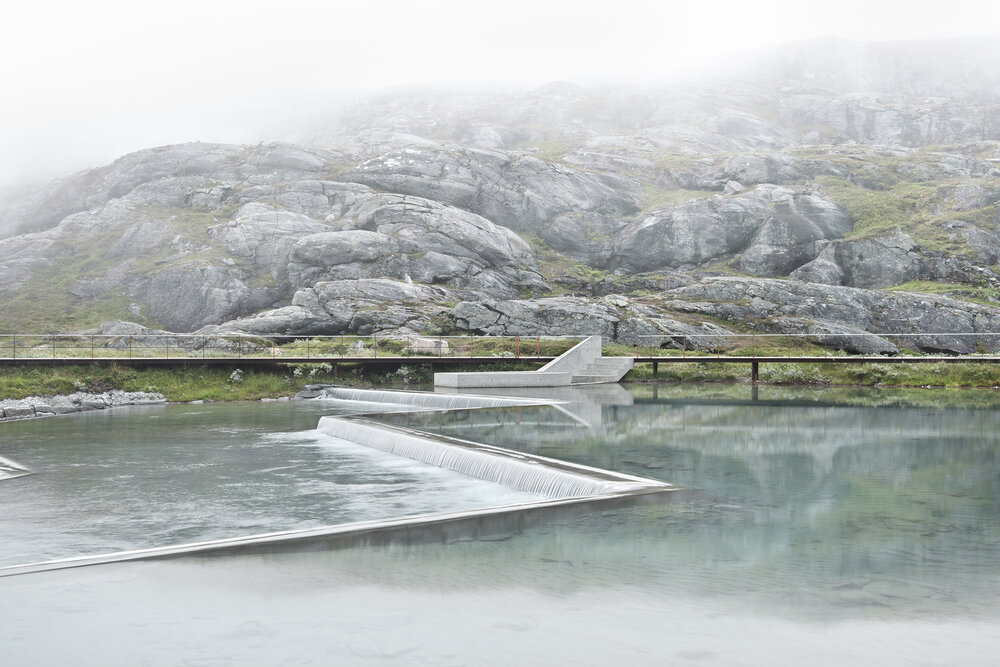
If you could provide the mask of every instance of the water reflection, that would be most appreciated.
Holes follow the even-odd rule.
[[[384,417],[417,428],[666,481],[699,491],[690,502],[615,514],[605,521],[596,516],[593,534],[575,529],[566,539],[580,538],[561,557],[595,557],[595,549],[609,549],[618,581],[634,576],[636,586],[646,586],[658,566],[682,567],[685,576],[658,580],[668,593],[729,594],[738,591],[767,598],[768,607],[820,597],[823,603],[794,605],[799,613],[855,615],[858,608],[884,608],[884,613],[914,612],[936,605],[993,612],[998,598],[1000,567],[1000,412],[993,409],[927,408],[925,391],[913,407],[906,404],[904,392],[888,397],[889,407],[862,407],[863,394],[842,402],[837,392],[783,390],[754,400],[748,389],[712,388],[714,394],[685,398],[655,387],[630,393],[631,404],[618,397],[583,419],[586,410],[536,407]]]
[[[756,402],[748,387],[631,387],[629,392],[566,394],[564,406],[385,416],[385,420],[667,481],[692,489],[677,502],[565,515],[503,534],[332,551],[117,565],[0,579],[0,643],[14,660],[39,664],[169,664],[187,658],[194,664],[533,664],[799,664],[993,664],[1000,639],[1000,419],[995,392],[918,392],[804,391],[761,387]],[[313,405],[303,413],[233,419],[222,405],[216,424],[234,420],[266,434],[299,430],[329,407]],[[129,630],[96,651],[88,638],[105,627]],[[58,445],[72,433],[41,430],[34,446]],[[280,455],[260,469],[265,476],[285,470]],[[147,437],[163,434],[144,418],[135,423]],[[66,634],[61,642],[42,641],[54,626]],[[325,491],[317,487],[307,502],[321,502]]]

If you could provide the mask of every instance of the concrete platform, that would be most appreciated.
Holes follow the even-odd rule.
[[[567,386],[571,381],[571,373],[557,372],[523,371],[477,372],[456,373],[434,373],[434,386],[457,388],[493,388],[516,387],[544,387]]]
[[[590,368],[604,367],[602,361],[602,340],[600,336],[590,336],[559,356],[535,371],[513,371],[453,373],[435,373],[434,386],[457,388],[476,388],[491,389],[509,387],[549,387],[568,386],[574,383],[574,376],[583,373],[588,373]],[[609,373],[599,373],[607,379],[588,380],[588,382],[617,382],[626,370],[616,377],[609,377]]]

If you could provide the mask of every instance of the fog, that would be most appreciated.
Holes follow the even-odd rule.
[[[991,1],[926,2],[853,0],[821,5],[795,1],[694,3],[679,7],[667,2],[528,0],[474,3],[443,0],[338,3],[292,0],[280,3],[248,2],[22,2],[6,9],[0,32],[0,67],[7,103],[0,107],[0,187],[9,188],[25,182],[103,164],[127,152],[151,146],[195,140],[250,143],[277,138],[300,117],[308,117],[387,87],[429,84],[453,86],[479,82],[527,87],[561,79],[581,83],[656,83],[690,79],[739,67],[755,54],[780,44],[826,37],[873,41],[954,38],[988,34],[1000,24],[1000,9]]]

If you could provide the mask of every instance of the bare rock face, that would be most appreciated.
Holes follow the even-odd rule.
[[[466,210],[416,197],[378,194],[364,185],[319,179],[331,154],[283,144],[246,148],[193,144],[143,152],[123,158],[102,171],[101,188],[91,194],[91,209],[67,215],[51,230],[0,240],[0,275],[9,278],[0,288],[0,295],[19,287],[36,272],[57,270],[71,256],[85,268],[66,288],[70,296],[96,303],[126,297],[131,305],[123,318],[144,313],[152,322],[175,331],[189,331],[287,304],[295,292],[323,281],[383,278],[485,291],[499,297],[515,297],[526,291],[548,291],[529,245],[514,232]]]
[[[529,246],[516,234],[473,213],[420,198],[397,195],[372,195],[347,212],[344,218],[333,226],[340,231],[317,234],[300,239],[292,250],[289,268],[294,284],[301,286],[324,280],[358,279],[374,275],[429,284],[441,284],[457,288],[488,289],[500,295],[514,296],[524,288],[547,291],[548,287],[536,270],[536,262]]]
[[[849,337],[850,331],[889,335],[907,335],[894,340],[924,350],[951,353],[970,353],[980,349],[995,351],[1000,349],[1000,337],[995,334],[1000,323],[1000,309],[937,296],[897,292],[888,292],[779,280],[740,278],[712,278],[693,285],[661,293],[663,307],[715,317],[734,322],[750,321],[763,323],[765,330],[781,333],[827,333]],[[843,346],[855,350],[870,349],[872,341],[860,340]]]
[[[321,172],[327,162],[338,157],[336,152],[309,149],[288,144],[263,144],[253,148],[217,144],[189,143],[149,149],[129,154],[102,168],[91,170],[69,177],[5,210],[0,217],[0,238],[16,234],[43,230],[53,227],[68,215],[101,206],[113,200],[136,192],[144,202],[174,206],[194,189],[218,181],[238,182],[251,179],[261,182],[281,182]]]
[[[324,282],[296,292],[291,306],[262,312],[251,317],[226,322],[219,326],[202,328],[198,333],[211,334],[226,332],[239,332],[260,335],[369,334],[406,328],[413,331],[423,331],[435,326],[433,320],[449,312],[451,305],[457,300],[456,295],[445,289],[383,279],[365,279]]]
[[[509,336],[562,335],[570,331],[575,335],[599,335],[610,341],[642,346],[681,345],[677,341],[686,337],[690,347],[711,347],[718,344],[719,337],[730,332],[709,322],[699,326],[682,323],[655,309],[639,304],[619,295],[611,295],[598,299],[571,297],[459,303],[453,310],[457,328],[482,334]]]
[[[625,224],[625,218],[637,211],[638,185],[621,177],[575,171],[527,156],[512,156],[501,152],[476,149],[441,148],[437,149],[402,149],[363,163],[345,173],[341,178],[390,192],[411,195],[446,203],[472,212],[510,229],[537,235],[555,249],[596,264],[606,260],[609,252],[608,240]]]
[[[828,93],[802,93],[781,99],[779,113],[785,127],[828,127],[826,139],[852,140],[864,143],[887,145],[916,146],[970,143],[983,139],[983,128],[1000,128],[1000,116],[994,105],[971,104],[941,99],[924,100],[922,104],[913,104],[904,99],[895,104],[889,104],[887,99],[868,94],[832,95]]]
[[[744,272],[760,276],[776,277],[788,274],[814,257],[821,241],[838,238],[849,232],[853,225],[851,219],[839,206],[816,195],[809,193],[782,197],[774,203],[773,216],[763,224],[748,248],[741,254],[737,266]]]
[[[769,216],[770,208],[762,198],[748,197],[718,197],[693,201],[673,208],[654,211],[647,216],[637,220],[621,231],[615,239],[613,265],[630,271],[640,272],[652,271],[664,268],[688,268],[731,255],[743,249]]]
[[[697,200],[667,209],[655,211],[629,225],[616,236],[613,265],[633,271],[646,271],[694,267],[741,253],[739,268],[748,273],[769,276],[784,275],[815,256],[818,241],[841,236],[851,229],[851,219],[839,207],[813,193],[797,193],[786,188],[769,185],[756,187],[753,191],[729,197],[720,196]]]
[[[898,230],[892,234],[874,238],[844,241],[835,241],[824,246],[816,258],[791,272],[789,277],[796,280],[874,289],[892,286],[915,280],[938,281],[992,286],[998,283],[998,277],[993,272],[965,257],[923,252],[911,236]],[[970,248],[977,250],[980,263],[991,264],[991,260],[1000,256],[1000,246],[996,235],[959,220],[952,228],[962,235]]]
[[[301,130],[323,149],[284,143],[238,146],[193,143],[139,151],[98,169],[73,175],[0,206],[0,323],[38,323],[34,307],[49,313],[79,312],[77,328],[93,325],[95,316],[136,320],[156,330],[190,331],[207,326],[268,333],[428,332],[451,328],[518,335],[598,333],[620,341],[690,332],[676,311],[777,331],[816,333],[837,347],[892,353],[895,339],[864,337],[864,331],[914,331],[919,324],[938,336],[952,326],[980,332],[993,314],[879,290],[911,281],[958,283],[968,295],[971,287],[1000,288],[1000,108],[990,90],[976,89],[934,60],[876,56],[864,72],[828,67],[829,49],[816,47],[781,65],[778,78],[754,77],[668,89],[590,89],[559,83],[530,90],[392,94],[337,110],[326,128]],[[704,277],[722,273],[757,277],[731,284]],[[956,341],[935,339],[926,349],[966,350]]]

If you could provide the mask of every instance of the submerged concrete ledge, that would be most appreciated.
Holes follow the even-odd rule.
[[[12,479],[28,475],[34,474],[32,471],[9,459],[0,456],[0,481]]]
[[[321,389],[313,399],[336,400],[397,406],[410,411],[418,409],[433,410],[446,410],[546,405],[553,403],[549,398],[523,398],[472,394],[448,395],[425,392],[356,389],[343,387],[328,386]]]
[[[617,509],[647,504],[658,504],[682,499],[683,492],[675,487],[664,486],[591,497],[581,497],[493,507],[480,510],[433,514],[377,521],[371,521],[200,542],[61,559],[28,564],[0,567],[0,577],[23,575],[72,568],[134,561],[199,556],[207,557],[331,550],[357,547],[456,542],[509,534],[542,524],[556,517],[567,518],[600,509]]]

